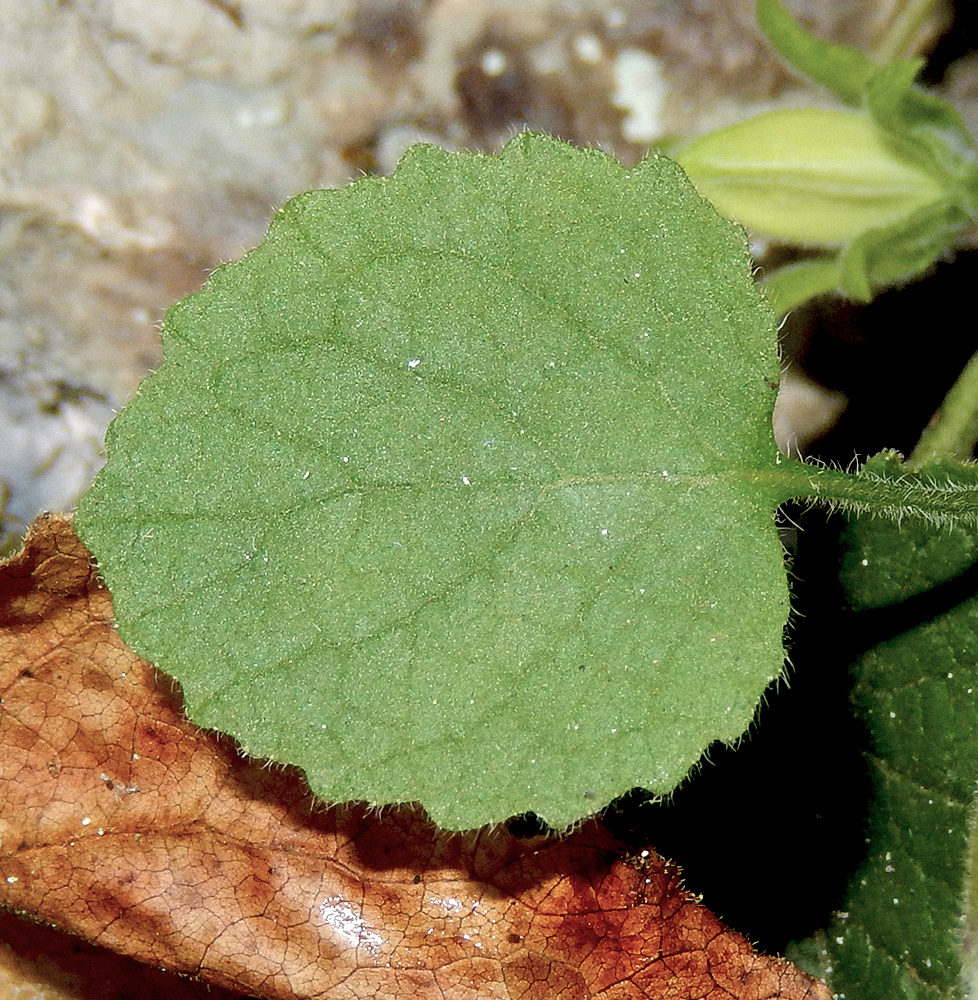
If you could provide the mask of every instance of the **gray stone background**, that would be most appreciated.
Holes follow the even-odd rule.
[[[0,436],[0,536],[9,546],[40,510],[70,510],[99,467],[104,426],[161,358],[158,325],[167,305],[200,286],[211,269],[258,244],[274,208],[302,189],[342,185],[364,172],[389,172],[406,146],[419,138],[457,148],[494,149],[523,127],[547,131],[576,143],[600,145],[631,164],[653,143],[702,131],[771,105],[812,99],[778,63],[753,25],[753,0],[188,0],[0,0]],[[870,47],[896,2],[799,0],[790,5],[824,36]],[[794,420],[818,426],[840,409],[842,401],[799,382]]]

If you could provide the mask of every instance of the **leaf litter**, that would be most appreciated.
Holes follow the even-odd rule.
[[[317,807],[299,772],[242,756],[231,741],[187,722],[174,684],[124,646],[114,628],[111,599],[66,518],[45,515],[34,525],[23,551],[0,569],[0,894],[3,905],[135,958],[261,997],[351,1000],[357,997],[522,1000],[564,997],[828,1000],[828,989],[781,959],[760,956],[683,890],[678,869],[649,850],[630,857],[595,819],[565,837],[516,838],[501,826],[459,835],[439,830],[414,806],[372,811],[357,805]]]

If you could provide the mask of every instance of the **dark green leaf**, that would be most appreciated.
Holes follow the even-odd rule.
[[[857,628],[894,630],[854,664],[852,697],[855,710],[865,729],[865,754],[874,784],[865,858],[853,878],[840,912],[825,933],[800,946],[794,955],[811,969],[826,973],[835,993],[862,1000],[892,1000],[899,997],[956,1000],[977,987],[974,954],[961,946],[976,936],[975,914],[967,914],[966,890],[978,768],[978,601],[973,568],[978,550],[978,536],[972,528],[937,528],[920,521],[890,522],[863,518],[852,521],[847,532],[842,577],[851,606],[864,614]],[[975,467],[930,466],[922,476],[949,484],[978,481]],[[873,462],[870,471],[892,478],[897,471],[891,462]],[[898,475],[909,482],[905,468]]]

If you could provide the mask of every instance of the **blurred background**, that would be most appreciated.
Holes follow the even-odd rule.
[[[160,359],[159,323],[168,305],[199,287],[213,267],[240,256],[260,241],[274,209],[300,190],[341,185],[364,173],[389,173],[407,144],[420,140],[469,149],[495,149],[522,128],[546,131],[580,145],[598,145],[631,165],[650,147],[717,127],[771,106],[827,101],[783,68],[754,26],[753,0],[270,0],[260,3],[229,0],[57,0],[28,4],[0,0],[0,418],[0,544],[11,548],[39,510],[70,510],[100,465],[103,429]],[[779,438],[785,446],[803,446],[832,427],[864,382],[881,377],[861,312],[827,303],[836,328],[827,343],[811,348],[811,316],[793,318],[784,337],[789,377],[779,413]],[[917,39],[917,49],[931,58],[928,77],[950,95],[970,123],[978,120],[978,64],[973,56],[975,3],[940,7]],[[787,6],[819,35],[870,49],[904,0],[793,0]],[[758,244],[759,261],[781,250]]]

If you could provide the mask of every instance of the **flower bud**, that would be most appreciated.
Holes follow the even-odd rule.
[[[897,154],[868,115],[851,111],[805,108],[769,112],[706,135],[690,144],[676,156],[701,195],[713,203],[720,213],[761,234],[790,242],[827,245],[847,244],[865,231],[893,223],[940,199],[944,193],[940,179]]]

